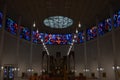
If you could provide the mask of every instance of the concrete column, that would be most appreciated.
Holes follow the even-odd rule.
[[[98,65],[98,79],[101,80],[102,76],[102,74],[100,68],[102,68],[101,63],[101,59],[100,46],[99,34],[99,30],[98,19],[96,19],[97,31],[97,53]]]
[[[115,37],[114,25],[113,16],[113,9],[114,8],[110,7],[110,14],[112,21],[112,40],[113,52],[113,58],[114,70],[115,76],[115,80],[118,80],[119,79],[118,75],[117,64],[118,64],[117,61],[117,55],[116,50]]]
[[[87,50],[86,37],[86,30],[85,28],[84,35],[84,46],[83,44],[84,48],[84,66],[85,72],[84,70],[85,74],[86,78],[88,75],[88,71],[85,70],[88,69],[88,65],[87,58]]]
[[[3,14],[2,27],[1,39],[0,46],[0,80],[2,80],[3,75],[2,77],[1,65],[2,66],[3,65],[2,60],[3,54],[4,42],[5,29],[6,17],[7,10],[7,6],[5,2],[3,12]]]
[[[19,58],[20,60],[19,56],[20,44],[20,28],[21,20],[21,16],[20,16],[18,21],[18,25],[17,36],[17,43],[16,56],[16,61],[15,66],[17,70],[16,71],[16,77],[18,77],[18,72],[19,74],[18,70],[19,66]]]

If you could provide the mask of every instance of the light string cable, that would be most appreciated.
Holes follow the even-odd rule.
[[[78,31],[79,33],[78,29],[79,28],[81,28],[81,25],[79,21],[78,28],[77,28],[76,29],[75,33],[73,33],[73,37],[72,42],[69,47],[67,54],[68,55],[69,55],[71,50],[72,50],[73,46],[74,46],[75,40],[78,36]]]
[[[43,39],[41,39],[41,40],[43,47],[47,53],[48,56],[49,54],[49,52],[47,47],[46,44],[45,44]]]
[[[49,54],[49,52],[47,47],[44,42],[44,39],[41,39],[41,42],[43,47],[47,53],[48,56]],[[39,33],[39,31],[37,27],[36,33]],[[33,26],[34,27],[37,25],[34,23]]]

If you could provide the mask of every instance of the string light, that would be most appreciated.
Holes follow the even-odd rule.
[[[70,44],[73,45],[73,43]]]
[[[75,39],[71,40],[74,42],[75,42]]]
[[[68,52],[67,54],[68,56],[74,44],[75,40],[73,38],[73,41],[70,46],[68,50]]]
[[[49,54],[49,52],[42,38],[41,41],[44,48],[47,53],[48,56]]]
[[[75,42],[76,37],[77,39],[78,29],[76,29],[75,33],[77,34],[74,34],[72,42],[68,50],[67,54],[68,56]],[[78,27],[81,28],[81,25],[79,21]]]
[[[41,42],[43,42],[43,39],[41,39]]]
[[[74,39],[77,38],[77,35],[74,35]]]

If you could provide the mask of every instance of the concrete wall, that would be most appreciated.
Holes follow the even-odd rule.
[[[101,65],[104,69],[104,73],[105,71],[107,75],[107,80],[114,80],[114,70],[112,69],[113,63],[113,52],[112,41],[112,37],[111,32],[110,32],[105,35],[101,37],[100,38],[100,53],[101,55],[99,56],[101,60],[100,59]],[[2,60],[2,64],[15,64],[17,59],[16,56],[17,45],[17,41],[16,37],[12,35],[7,32],[5,32],[4,44]],[[97,67],[98,63],[97,48],[97,42],[95,38],[94,40],[88,41],[87,44],[87,63],[89,70],[90,68],[89,77],[91,73],[94,72],[96,76],[98,76]],[[19,64],[20,70],[19,75],[20,77],[22,72],[26,72],[27,66],[28,68],[30,53],[30,44],[29,42],[22,39],[20,41]],[[75,45],[74,45],[75,57],[76,67],[75,65],[76,70],[76,74],[77,76],[80,72],[84,73],[83,68],[84,70],[84,61],[85,63],[84,56],[84,45],[82,44],[77,44]],[[41,56],[43,49],[44,48],[40,45],[38,45],[34,44],[33,47],[33,66],[34,70],[40,74],[41,68]],[[54,54],[59,51],[63,54],[61,55],[66,55],[69,47],[69,45],[62,45],[56,46],[58,45],[47,45],[47,47],[50,53],[50,55],[56,55]],[[120,58],[119,60],[120,54],[119,55],[120,51],[120,29],[117,29],[115,32],[116,50],[117,57],[118,63],[119,66],[120,64]],[[0,34],[1,36],[1,32]],[[1,41],[1,37],[0,39]]]

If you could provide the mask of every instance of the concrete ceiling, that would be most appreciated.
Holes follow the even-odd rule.
[[[81,22],[82,26],[83,27],[79,30],[86,28],[94,26],[96,22],[96,18],[101,21],[109,17],[110,13],[110,8],[111,6],[114,10],[115,11],[119,9],[120,9],[120,0],[0,0],[0,9],[2,10],[5,3],[7,4],[7,15],[13,19],[14,20],[18,22],[19,16],[21,16],[21,24],[25,26],[30,28],[35,20],[36,24],[36,25],[40,32],[55,33],[70,33],[75,32],[75,30],[78,25],[79,21]],[[57,16],[55,15],[62,16],[66,16],[72,18],[74,20],[74,24],[70,27],[65,29],[52,29],[47,27],[43,24],[43,20],[48,17],[51,16]]]

